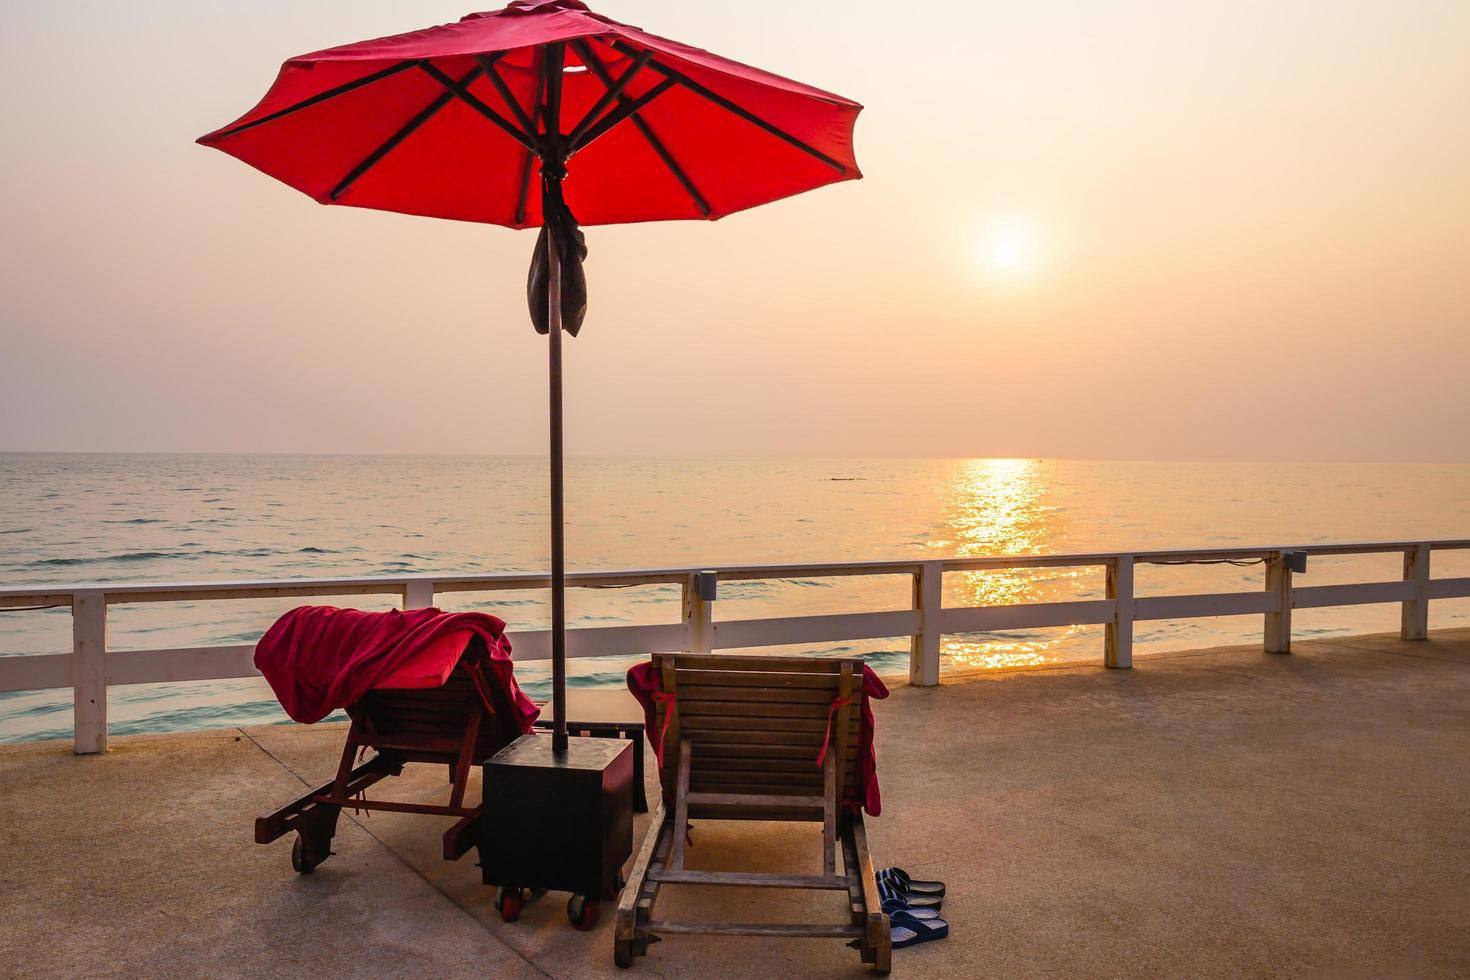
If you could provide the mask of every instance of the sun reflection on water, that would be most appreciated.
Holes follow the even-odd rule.
[[[1024,459],[979,459],[959,462],[949,487],[946,525],[929,545],[938,554],[957,557],[1026,555],[1056,550],[1063,533],[1061,509],[1043,499],[1043,462]],[[993,606],[1056,600],[1076,596],[1087,569],[1044,568],[956,572],[945,575],[945,607]],[[1065,627],[1043,635],[1027,632],[946,635],[940,651],[951,665],[976,669],[999,669],[1042,665],[1049,661],[1046,651],[1085,627]]]

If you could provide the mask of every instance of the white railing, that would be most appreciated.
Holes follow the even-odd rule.
[[[568,630],[568,657],[638,655],[675,650],[707,653],[722,649],[911,636],[910,680],[927,687],[938,683],[942,634],[1100,624],[1105,627],[1104,664],[1115,669],[1132,667],[1133,624],[1138,621],[1253,614],[1264,615],[1264,647],[1267,652],[1289,653],[1293,609],[1400,602],[1404,639],[1426,639],[1430,600],[1470,597],[1470,577],[1430,579],[1430,557],[1435,550],[1470,550],[1470,540],[1051,555],[576,573],[568,575],[568,586],[596,588],[680,584],[683,598],[680,622],[656,625],[583,628]],[[0,657],[0,692],[72,687],[74,694],[74,743],[78,754],[106,751],[108,686],[254,677],[253,645],[107,651],[107,608],[119,604],[315,596],[398,595],[407,609],[431,606],[437,593],[546,589],[548,575],[488,574],[483,575],[318,579],[182,584],[97,584],[0,588],[0,610],[68,606],[72,611],[73,645],[70,653]],[[715,621],[715,582],[882,575],[908,576],[913,584],[910,608],[889,611]],[[1105,599],[962,607],[943,606],[943,577],[945,573],[1100,566],[1106,573]],[[1219,562],[1256,560],[1266,566],[1263,591],[1135,597],[1134,565]],[[1349,556],[1389,553],[1404,556],[1401,580],[1301,587],[1294,586],[1292,568],[1300,556]],[[518,662],[550,658],[548,630],[510,634]]]

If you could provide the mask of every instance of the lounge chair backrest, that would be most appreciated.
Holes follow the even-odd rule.
[[[360,716],[383,744],[402,744],[406,761],[416,761],[416,751],[453,752],[458,750],[472,715],[480,715],[474,758],[488,758],[519,734],[514,722],[514,709],[505,693],[492,682],[485,685],[491,694],[494,713],[487,711],[474,681],[473,672],[482,671],[486,653],[483,640],[474,636],[457,665],[443,685],[435,688],[379,689],[368,692],[359,702],[348,709],[354,720]]]
[[[657,723],[664,740],[662,775],[665,803],[673,809],[682,740],[690,741],[690,791],[760,797],[822,796],[824,771],[817,760],[824,750],[837,765],[837,799],[856,784],[862,674],[860,661],[801,657],[662,654],[654,657],[661,675],[662,697],[656,697]],[[822,819],[821,810],[785,808],[770,800],[751,805],[706,807],[691,803],[689,816],[718,819]]]

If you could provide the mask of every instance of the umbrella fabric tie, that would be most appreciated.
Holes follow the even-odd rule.
[[[656,759],[659,769],[662,770],[664,763],[664,748],[667,731],[676,710],[677,696],[673,693],[655,691],[650,695],[653,701],[666,704],[664,721],[660,729],[658,743],[656,747]]]
[[[853,703],[850,697],[835,697],[829,707],[827,722],[827,727],[822,747],[816,761],[817,768],[822,768],[830,743],[833,716],[840,707]]]
[[[561,267],[561,307],[563,330],[574,337],[578,335],[587,311],[587,285],[583,262],[588,252],[583,234],[575,216],[565,202],[562,191],[562,181],[566,173],[565,166],[545,159],[541,164],[544,213],[528,276],[527,295],[531,319],[537,332],[544,335],[549,332],[548,312],[549,290],[549,251],[556,247]]]

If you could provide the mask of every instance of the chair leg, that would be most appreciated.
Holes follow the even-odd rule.
[[[668,816],[661,801],[650,819],[649,826],[627,883],[619,900],[614,937],[614,960],[618,967],[630,967],[635,956],[646,953],[648,936],[640,933],[639,905],[643,898],[649,869],[654,862],[662,840],[671,828]],[[657,883],[653,883],[654,895],[656,899]]]
[[[888,915],[884,912],[877,891],[876,878],[861,811],[851,815],[844,829],[844,834],[850,837],[852,850],[856,860],[856,867],[848,868],[848,873],[860,876],[866,925],[861,945],[872,951],[874,971],[886,975],[891,968],[891,926]]]
[[[892,951],[891,934],[891,926],[887,915],[882,915],[881,932],[878,944],[874,950],[873,971],[880,975],[888,975],[891,971],[891,955]]]
[[[688,799],[691,775],[691,764],[692,746],[689,739],[682,739],[680,745],[675,799],[674,834],[668,867],[674,870],[682,870],[684,866],[684,853],[689,830],[688,815]]]
[[[461,749],[452,773],[452,786],[449,807],[458,807],[462,805],[483,716],[477,712],[471,718],[462,737]]]
[[[633,743],[633,771],[634,775],[633,798],[633,808],[635,813],[647,813],[649,809],[645,783],[645,733],[642,725],[628,726]]]
[[[837,844],[838,801],[836,795],[836,764],[833,756],[829,755],[824,764],[824,820],[823,843],[823,873],[829,876],[834,875]]]

